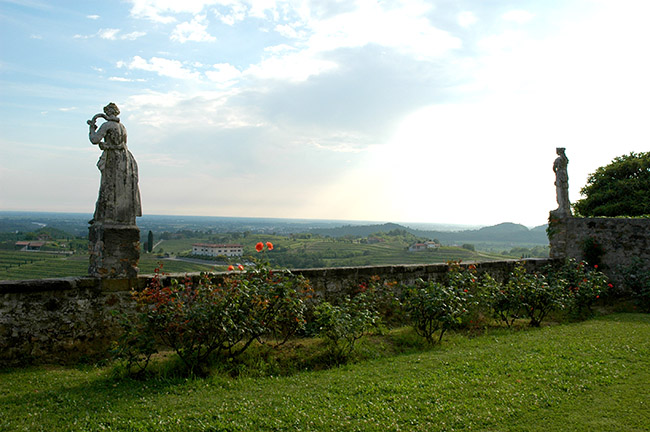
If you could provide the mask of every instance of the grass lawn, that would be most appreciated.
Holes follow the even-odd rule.
[[[72,368],[54,366],[4,370],[0,374],[0,431],[98,431],[102,430],[147,431],[541,431],[650,431],[650,314],[614,314],[586,321],[517,331],[493,329],[475,337],[459,334],[446,335],[441,345],[425,350],[408,341],[413,339],[404,330],[391,332],[380,338],[368,338],[360,350],[366,359],[344,366],[325,370],[296,372],[287,376],[236,377],[216,374],[208,378],[187,379],[173,375],[140,381],[126,378],[115,378],[112,367],[81,366]],[[381,356],[373,345],[392,347],[398,354]]]

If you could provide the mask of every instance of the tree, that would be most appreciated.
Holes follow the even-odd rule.
[[[149,231],[148,234],[147,248],[147,252],[151,253],[153,249],[154,236],[153,235],[152,231]]]
[[[573,206],[575,213],[581,216],[605,216],[609,217],[622,216],[635,216],[650,215],[650,152],[632,153],[628,155],[616,157],[610,164],[599,168],[588,177],[586,186],[581,189],[581,193],[585,198],[578,200]]]

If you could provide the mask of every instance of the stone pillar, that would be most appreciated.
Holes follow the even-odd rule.
[[[564,213],[564,212],[555,210],[550,212],[547,232],[550,246],[549,257],[553,259],[563,259],[567,257],[567,245],[568,223],[571,216]]]
[[[96,223],[89,227],[89,252],[90,256],[89,275],[102,278],[136,278],[138,274],[138,265],[140,254],[140,229],[135,225],[115,225]]]

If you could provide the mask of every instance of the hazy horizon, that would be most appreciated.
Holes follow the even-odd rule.
[[[418,229],[426,229],[433,230],[433,228],[446,231],[451,229],[442,229],[445,227],[467,229],[474,229],[506,223],[511,223],[525,226],[530,229],[536,228],[545,224],[530,226],[507,220],[494,224],[465,224],[442,222],[420,222],[406,221],[384,220],[362,220],[315,218],[267,217],[233,216],[197,215],[184,214],[146,214],[141,217],[136,218],[136,222],[148,218],[175,218],[236,219],[258,221],[290,221],[295,223],[302,222],[319,222],[331,224],[335,223],[357,225],[370,225],[392,223]],[[0,210],[0,216],[4,214],[40,214],[63,215],[73,215],[90,219],[92,216],[92,212],[59,212],[43,211],[21,210]]]

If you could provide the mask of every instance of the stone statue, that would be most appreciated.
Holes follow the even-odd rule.
[[[94,216],[90,223],[100,223],[116,225],[135,225],[135,216],[142,216],[140,194],[138,186],[138,169],[135,159],[127,147],[127,134],[126,129],[118,117],[120,111],[114,103],[110,103],[103,108],[104,113],[96,114],[92,119],[87,121],[89,128],[89,138],[92,144],[98,145],[103,152],[97,164],[101,174],[101,183]],[[106,120],[97,131],[96,121],[99,117]]]
[[[571,213],[570,204],[568,194],[568,163],[569,161],[565,154],[565,148],[556,148],[556,152],[558,156],[554,162],[553,167],[556,177],[555,186],[556,184],[556,192],[558,205],[558,209],[554,211],[555,214],[560,215],[570,215]]]
[[[127,148],[127,136],[126,129],[118,117],[120,111],[114,103],[109,103],[103,110],[103,114],[97,114],[87,121],[89,128],[89,138],[92,144],[99,145],[103,152],[97,165],[101,173],[101,182],[94,215],[89,228],[89,274],[94,277],[105,278],[131,279],[137,277],[140,248],[140,231],[136,224],[136,217],[142,215],[140,195],[138,184],[138,168],[134,158]],[[106,121],[97,130],[96,119],[102,118]]]

